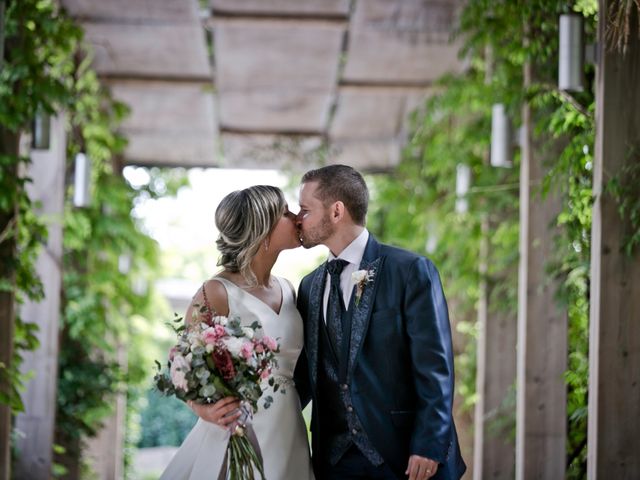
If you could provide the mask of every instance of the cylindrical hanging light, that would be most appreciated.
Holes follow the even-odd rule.
[[[121,254],[118,259],[118,269],[120,273],[125,275],[129,273],[131,269],[131,265],[132,261],[131,255],[127,253],[128,254]]]
[[[504,104],[493,104],[492,109],[491,136],[490,163],[492,167],[511,167],[512,163],[512,135],[510,122]]]
[[[48,150],[50,146],[50,115],[40,110],[36,115],[33,122],[32,137],[32,149]]]
[[[464,213],[468,211],[468,201],[466,197],[467,193],[468,193],[471,181],[471,171],[469,166],[464,164],[460,164],[457,166],[456,177],[456,195],[457,197],[455,207],[455,211],[458,213]]]
[[[560,16],[559,25],[559,69],[558,86],[560,90],[573,91],[582,91],[584,87],[583,80],[584,51],[583,40],[583,16],[576,14],[564,14]]]
[[[73,202],[74,206],[80,208],[89,206],[90,196],[90,188],[91,170],[90,159],[83,153],[81,152],[76,155],[75,160],[74,187],[74,193]]]

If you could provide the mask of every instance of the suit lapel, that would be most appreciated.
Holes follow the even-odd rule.
[[[326,266],[326,262],[317,268],[311,283],[309,295],[309,315],[306,333],[306,345],[312,386],[314,390],[317,382],[318,360],[318,355],[320,336],[320,324],[323,320],[322,315],[322,300],[324,291]]]
[[[384,257],[379,254],[379,244],[371,234],[360,265],[359,270],[366,270],[373,274],[373,278],[364,285],[361,296],[357,305],[352,301],[350,307],[354,309],[352,314],[348,370],[347,374],[349,379],[350,378],[367,331],[374,303],[376,291],[379,284],[379,278],[384,262]],[[354,297],[357,293],[357,288],[353,293]]]

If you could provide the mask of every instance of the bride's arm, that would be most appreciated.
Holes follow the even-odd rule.
[[[214,315],[222,315],[226,316],[229,312],[227,295],[226,290],[220,282],[209,280],[202,285],[195,294],[185,314],[185,322],[190,323],[196,320],[203,306],[211,310]],[[233,427],[234,423],[241,415],[239,399],[232,397],[226,397],[211,405],[199,404],[189,400],[187,403],[194,413],[204,420],[215,424],[223,428],[228,428]]]

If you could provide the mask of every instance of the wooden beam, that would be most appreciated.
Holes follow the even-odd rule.
[[[56,406],[59,325],[62,274],[62,223],[64,208],[66,150],[66,136],[63,117],[51,117],[51,147],[47,150],[32,150],[28,174],[32,181],[27,187],[30,198],[41,203],[42,207],[37,213],[50,220],[47,226],[48,235],[46,247],[39,254],[36,265],[37,273],[43,283],[44,297],[40,302],[27,301],[21,308],[20,315],[23,320],[38,325],[37,337],[40,345],[35,351],[24,352],[21,373],[31,372],[32,377],[26,385],[26,390],[23,395],[25,410],[16,417],[16,428],[23,434],[17,438],[16,443],[19,453],[16,466],[16,478],[28,478],[34,480],[48,480],[51,476]]]
[[[15,288],[15,264],[16,246],[15,237],[12,233],[17,217],[16,206],[13,206],[13,210],[0,212],[0,270],[0,277]],[[0,293],[0,362],[3,366],[3,370],[11,368],[13,353],[15,310],[15,294],[13,289],[9,290],[2,289]],[[12,411],[10,405],[0,404],[0,480],[9,480],[11,476],[10,468],[11,436],[12,427],[11,422]],[[7,155],[18,156],[19,136],[0,127],[0,153]],[[3,371],[0,377],[0,392],[8,397],[12,395],[11,386]],[[3,175],[16,177],[18,173],[16,165],[9,165]]]
[[[539,186],[545,172],[544,162],[552,156],[554,151],[546,152],[542,147],[543,139],[533,138],[534,113],[530,104],[526,103],[522,106],[523,127],[526,133],[522,147],[520,173],[520,257],[518,301],[517,379],[516,434],[516,480],[543,479],[564,479],[565,468],[566,430],[566,388],[563,375],[567,364],[567,314],[559,308],[555,298],[558,284],[546,275],[546,266],[554,251],[554,233],[551,227],[560,208],[560,200],[551,191],[545,199],[539,198]],[[525,89],[531,84],[532,74],[531,64],[527,63],[524,68]]]
[[[307,0],[303,1],[297,0],[210,0],[210,6],[214,16],[267,16],[292,17],[298,19],[319,18],[344,20],[348,18],[350,10],[350,0]]]
[[[627,52],[622,53],[606,44],[606,32],[608,21],[599,21],[598,58],[596,84],[596,141],[593,188],[595,199],[593,212],[591,258],[590,344],[589,353],[588,452],[587,479],[613,478],[623,480],[637,479],[640,471],[640,323],[640,253],[637,248],[632,258],[621,250],[623,240],[628,231],[627,221],[620,217],[617,203],[605,190],[607,184],[614,175],[626,183],[624,168],[631,166],[640,167],[640,43],[636,7],[631,5]],[[599,4],[599,19],[610,19],[610,9],[621,2],[601,0]],[[638,194],[638,183],[633,191]]]
[[[475,408],[474,459],[473,463],[475,480],[498,479],[510,480],[514,478],[515,470],[515,446],[509,437],[510,422],[506,421],[514,412],[503,409],[509,402],[509,396],[516,379],[516,355],[517,321],[513,313],[499,309],[490,303],[491,291],[495,283],[487,278],[490,247],[489,237],[492,230],[489,219],[485,217],[481,222],[482,234],[480,249],[480,272],[481,280],[478,310],[477,370],[476,385],[477,399]],[[502,281],[511,280],[505,276]]]

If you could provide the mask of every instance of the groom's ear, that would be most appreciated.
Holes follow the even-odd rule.
[[[333,223],[337,223],[343,219],[345,215],[346,211],[344,203],[341,201],[336,201],[331,207],[331,219]]]

